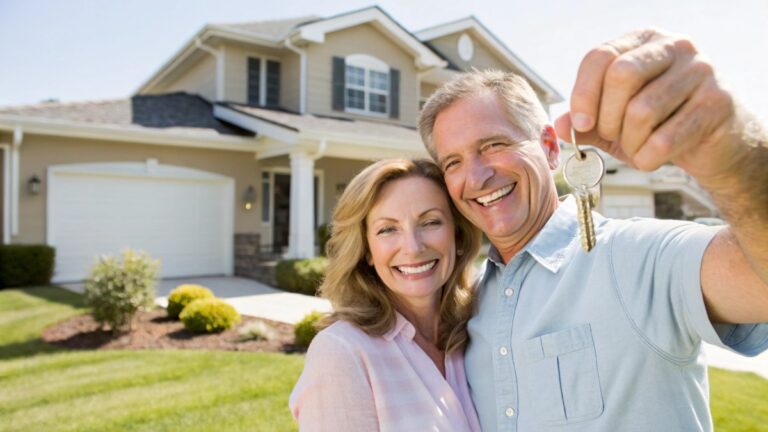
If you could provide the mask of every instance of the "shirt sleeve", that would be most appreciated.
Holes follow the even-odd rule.
[[[362,360],[341,337],[324,330],[316,336],[308,350],[303,371],[290,397],[289,406],[294,417],[298,422],[300,431],[375,431],[379,429],[372,389]]]
[[[709,320],[701,289],[701,264],[705,250],[719,229],[686,222],[637,219],[630,221],[614,235],[611,254],[612,265],[618,291],[628,315],[647,343],[661,354],[674,361],[688,361],[697,356],[701,340],[746,355],[757,355],[768,347],[768,324],[714,325]]]

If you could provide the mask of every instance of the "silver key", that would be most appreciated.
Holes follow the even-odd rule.
[[[572,189],[572,193],[576,199],[581,243],[584,250],[588,252],[596,245],[596,238],[591,210],[597,205],[599,198],[599,186],[605,171],[604,163],[597,151],[591,149],[581,150],[575,140],[575,132],[571,130],[572,143],[576,146],[576,151],[565,163],[563,173],[564,179]]]

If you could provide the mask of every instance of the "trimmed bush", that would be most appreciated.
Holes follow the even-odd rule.
[[[276,280],[278,287],[288,291],[311,295],[315,295],[324,277],[328,262],[326,258],[322,257],[299,260],[288,260],[280,261],[276,267]]]
[[[55,248],[45,245],[0,245],[0,288],[33,286],[38,285],[49,285],[54,269]]]
[[[91,307],[94,319],[102,325],[109,325],[113,332],[118,332],[131,322],[137,311],[150,309],[154,306],[156,277],[159,269],[159,261],[151,259],[149,255],[143,252],[136,252],[130,249],[125,249],[122,253],[121,259],[111,256],[100,257],[85,284],[85,292],[86,304]]]
[[[179,316],[186,329],[194,333],[212,333],[224,331],[232,327],[242,320],[235,308],[220,299],[214,298],[205,298],[196,300],[188,304],[183,310]]]
[[[299,347],[305,349],[308,347],[313,339],[319,331],[317,327],[319,321],[323,318],[324,314],[314,311],[304,316],[304,318],[294,326],[294,344]]]
[[[168,296],[167,314],[169,318],[178,319],[181,312],[188,304],[195,300],[205,298],[213,298],[214,296],[213,292],[207,288],[199,285],[189,284],[178,285]]]

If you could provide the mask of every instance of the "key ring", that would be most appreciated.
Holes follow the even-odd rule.
[[[571,139],[572,143],[575,147],[577,155],[578,160],[583,160],[586,156],[584,152],[580,149],[575,137],[575,130],[572,126],[570,130],[571,135]]]

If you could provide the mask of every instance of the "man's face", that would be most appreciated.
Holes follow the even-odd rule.
[[[486,234],[493,244],[499,247],[523,243],[542,227],[556,206],[556,192],[549,170],[556,168],[559,149],[556,138],[551,128],[546,128],[541,137],[529,137],[508,121],[501,99],[491,92],[482,92],[457,101],[438,114],[433,129],[433,140],[439,164],[443,171],[450,195],[461,213]]]

